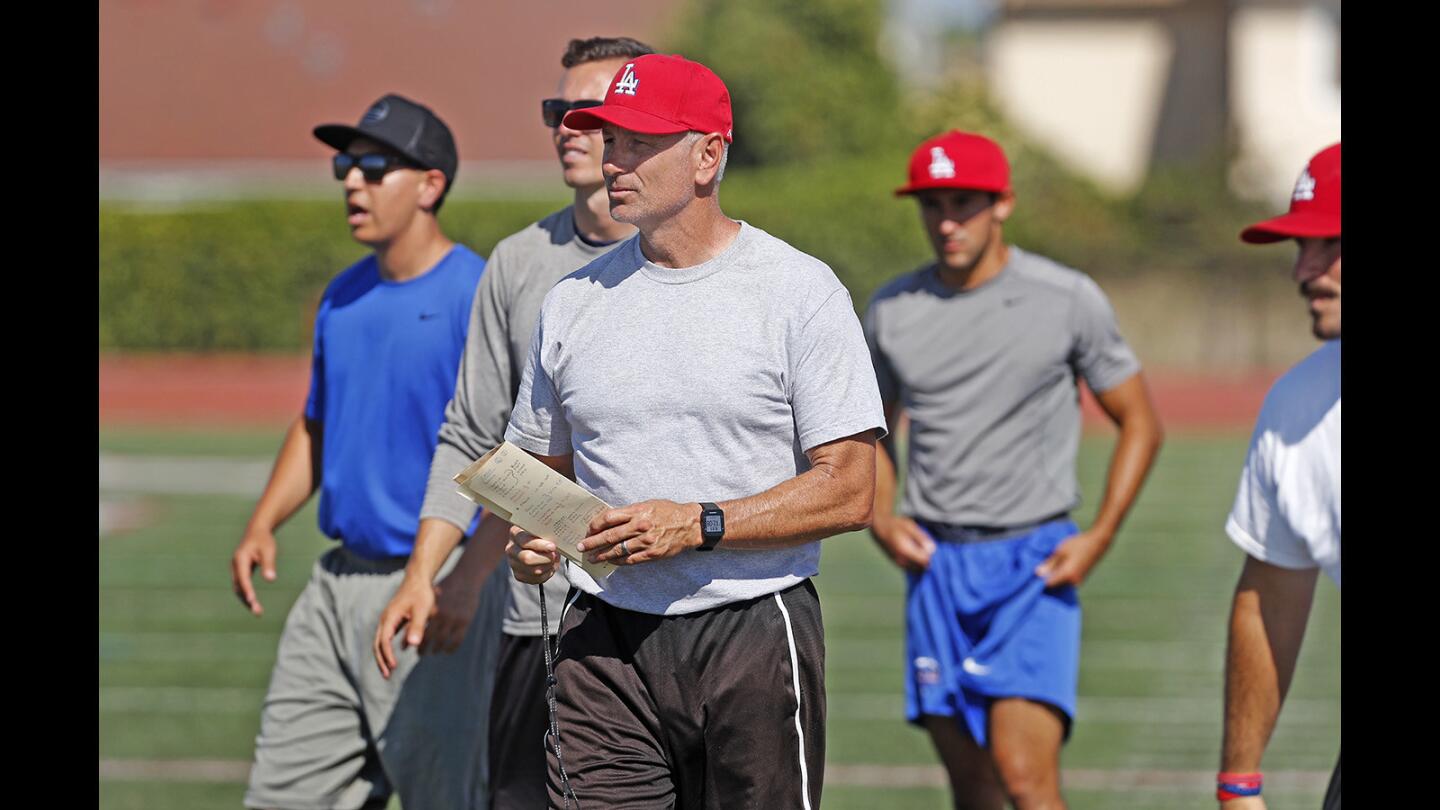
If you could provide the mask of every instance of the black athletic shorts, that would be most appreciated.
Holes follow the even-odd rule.
[[[489,738],[489,766],[492,810],[534,810],[545,807],[547,800],[544,736],[548,723],[542,638],[538,636],[517,636],[502,634],[490,711]]]
[[[659,616],[620,609],[578,591],[564,616],[556,671],[560,749],[569,783],[582,808],[679,808],[683,810],[745,808],[819,810],[825,743],[824,649],[820,607],[814,586],[807,580],[778,593],[691,614]],[[549,806],[563,808],[560,764],[553,753],[547,754]]]

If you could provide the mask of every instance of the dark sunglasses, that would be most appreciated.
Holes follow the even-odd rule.
[[[413,162],[400,156],[386,153],[369,153],[358,155],[341,152],[335,155],[332,160],[334,175],[337,180],[344,180],[352,168],[359,167],[365,180],[372,183],[381,182],[386,174],[398,168],[422,168]]]
[[[560,126],[564,117],[570,110],[596,107],[602,105],[603,101],[591,100],[579,100],[572,102],[562,99],[555,98],[542,100],[542,116],[545,126],[555,128]]]

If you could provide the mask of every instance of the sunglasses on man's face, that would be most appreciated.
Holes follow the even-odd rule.
[[[351,169],[358,166],[366,182],[375,183],[381,182],[386,174],[398,168],[420,168],[411,161],[397,155],[385,153],[369,153],[358,155],[342,152],[333,157],[333,169],[335,178],[342,181],[346,179]]]
[[[572,102],[557,98],[542,100],[542,116],[545,126],[555,128],[560,126],[564,117],[570,110],[597,107],[602,105],[603,101],[591,100],[578,100]]]

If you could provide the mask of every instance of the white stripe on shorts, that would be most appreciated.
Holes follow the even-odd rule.
[[[559,620],[560,627],[556,630],[563,629],[563,622],[566,614],[570,608],[578,599],[583,592],[578,589],[575,589],[576,592],[569,597],[562,608]]]
[[[800,712],[800,700],[801,696],[798,672],[798,663],[793,632],[788,611],[779,592],[774,595],[784,619],[787,635],[792,672],[793,689],[797,699],[797,705],[794,719],[799,742],[798,750],[802,792],[802,807],[806,810],[810,810],[808,799],[808,775],[806,763],[804,737]]]

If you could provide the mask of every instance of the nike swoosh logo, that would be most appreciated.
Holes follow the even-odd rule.
[[[421,313],[419,317],[421,321],[422,320],[428,320],[436,317],[441,313]]]
[[[978,676],[984,676],[990,674],[991,670],[990,666],[980,664],[973,659],[968,657],[962,661],[962,667],[967,673]]]

